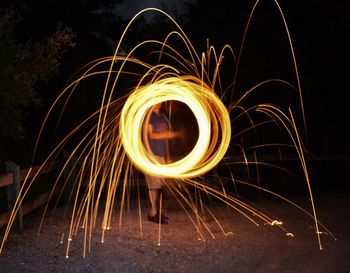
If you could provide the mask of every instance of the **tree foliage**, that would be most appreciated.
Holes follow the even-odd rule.
[[[71,28],[58,24],[56,30],[51,35],[40,40],[29,39],[25,41],[20,41],[16,35],[16,27],[21,19],[16,9],[12,8],[8,9],[0,8],[0,57],[1,61],[0,66],[0,130],[2,139],[22,139],[26,136],[25,123],[25,119],[31,106],[39,106],[40,100],[35,90],[35,84],[39,81],[48,82],[58,71],[61,56],[69,48],[74,46],[74,34]]]

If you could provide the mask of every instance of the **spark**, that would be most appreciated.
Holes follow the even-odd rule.
[[[175,20],[162,10],[151,8],[144,9],[135,15],[127,25],[116,47],[114,55],[95,60],[83,67],[80,74],[60,93],[47,114],[39,133],[37,145],[49,118],[63,100],[65,109],[60,109],[62,116],[73,93],[78,92],[81,82],[97,77],[104,77],[105,83],[100,94],[101,103],[98,109],[85,119],[57,144],[32,178],[26,178],[12,212],[0,249],[1,254],[16,215],[29,188],[34,184],[43,168],[62,153],[64,149],[74,138],[78,139],[62,168],[52,189],[52,195],[58,191],[60,198],[68,184],[68,180],[60,183],[65,172],[76,180],[71,189],[71,218],[66,241],[66,258],[69,258],[71,245],[81,226],[84,230],[83,258],[90,251],[92,234],[98,224],[98,216],[101,209],[103,217],[99,226],[102,231],[101,242],[105,241],[106,233],[117,225],[121,231],[124,211],[135,175],[135,170],[171,179],[166,186],[193,225],[198,235],[198,240],[205,241],[205,233],[214,239],[215,237],[206,218],[208,214],[225,236],[234,234],[230,231],[226,231],[205,201],[206,198],[213,198],[235,211],[257,226],[262,223],[280,228],[287,236],[294,237],[284,226],[282,222],[241,199],[237,189],[238,185],[248,186],[278,198],[295,207],[314,220],[319,247],[323,249],[319,234],[333,234],[317,219],[305,156],[306,151],[301,138],[293,109],[285,109],[275,104],[261,102],[247,107],[244,103],[249,102],[249,97],[263,88],[276,84],[282,84],[289,91],[299,96],[302,117],[304,121],[304,111],[298,70],[289,31],[280,6],[275,1],[287,32],[294,63],[297,87],[282,79],[268,79],[255,85],[240,95],[235,88],[237,73],[246,36],[255,8],[260,1],[256,1],[245,30],[238,57],[230,46],[226,45],[218,52],[208,43],[207,53],[198,54],[188,37]],[[193,114],[198,130],[198,136],[191,150],[182,157],[166,164],[159,164],[148,151],[144,128],[153,107],[160,102],[183,104]],[[275,147],[280,159],[282,146],[296,153],[306,182],[312,208],[311,213],[292,201],[261,186],[260,167],[273,168],[289,174],[288,169],[275,164],[259,161],[257,153],[261,149]],[[150,40],[142,41],[126,53],[121,53],[122,44],[130,28],[136,19],[145,12],[157,12],[171,21],[175,25],[175,30],[170,31],[163,40]],[[265,126],[274,127],[288,137],[288,143],[264,143],[245,148],[244,136]],[[223,81],[220,74],[222,63],[232,59],[235,72],[232,83],[228,84],[226,89],[222,89]],[[250,179],[250,166],[254,166],[258,176],[258,186],[234,175],[233,166],[244,166]],[[219,185],[212,185],[205,180],[207,173],[222,165],[227,173],[228,177],[216,176]],[[154,47],[150,53],[158,60],[156,64],[135,57],[140,49]],[[141,239],[143,236],[141,202],[139,186],[137,181],[138,213]],[[125,91],[121,91],[125,78],[134,78],[134,84]],[[171,44],[173,36],[184,45],[181,50]],[[161,243],[161,225],[159,224],[157,245]],[[47,203],[40,225],[41,230],[49,203]],[[116,221],[115,212],[117,204],[119,208],[119,216]],[[254,160],[249,159],[248,151],[253,152]],[[230,191],[227,185],[233,185],[235,192]],[[238,129],[241,120],[247,124]],[[62,232],[61,242],[65,239]],[[214,61],[214,70],[210,66]],[[227,154],[234,154],[235,158]]]
[[[271,225],[273,226],[274,225],[281,225],[284,223],[281,221],[276,220],[272,221]]]

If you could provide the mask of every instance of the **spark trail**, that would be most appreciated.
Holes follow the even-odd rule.
[[[206,52],[198,54],[188,37],[175,20],[162,10],[151,8],[144,9],[135,15],[126,27],[116,47],[114,55],[95,60],[81,69],[78,75],[60,94],[51,107],[41,128],[37,144],[49,118],[62,100],[66,108],[73,93],[78,92],[81,83],[95,77],[104,77],[105,82],[100,93],[101,102],[99,108],[85,119],[55,146],[43,164],[42,168],[60,156],[65,147],[75,138],[74,147],[62,168],[52,189],[52,196],[56,193],[61,196],[68,185],[68,181],[61,182],[65,172],[69,172],[69,178],[74,178],[75,184],[70,186],[71,222],[67,238],[66,258],[68,257],[74,236],[84,226],[84,244],[83,257],[90,250],[92,233],[97,227],[102,229],[102,243],[106,232],[117,225],[121,226],[125,205],[135,177],[135,171],[171,178],[165,186],[188,216],[199,236],[204,239],[206,233],[214,236],[202,212],[209,214],[224,233],[220,223],[205,203],[207,197],[220,201],[258,226],[263,223],[278,227],[288,236],[294,235],[284,228],[282,222],[242,200],[236,187],[243,185],[271,195],[289,203],[313,219],[320,249],[322,245],[320,237],[321,228],[331,234],[317,219],[306,161],[306,153],[292,107],[285,108],[275,103],[263,102],[246,104],[252,95],[274,84],[283,86],[287,96],[298,96],[301,115],[304,121],[304,110],[297,66],[287,25],[279,4],[275,1],[285,26],[293,56],[297,87],[282,79],[268,79],[251,87],[240,95],[233,84],[236,79],[246,34],[256,7],[260,1],[256,1],[248,20],[238,57],[230,46],[226,45],[219,52],[209,44]],[[194,117],[198,131],[194,144],[189,152],[167,164],[160,164],[147,151],[147,144],[144,140],[144,126],[153,107],[160,102],[179,103],[188,108]],[[280,164],[259,161],[257,154],[274,151],[277,158],[282,148],[296,155],[310,196],[311,212],[279,194],[260,186],[259,179],[254,183],[235,174],[235,168],[240,167],[250,176],[252,165],[258,172],[263,168],[278,170],[288,174],[289,170]],[[173,22],[174,29],[165,35],[163,40],[143,40],[125,54],[121,49],[130,28],[137,18],[147,12],[156,12]],[[8,237],[16,214],[28,191],[36,181],[40,173],[40,167],[32,179],[25,180],[13,210],[1,244],[0,253]],[[246,147],[244,143],[245,137],[255,135],[262,128],[268,128],[269,132],[283,135],[284,142],[259,143]],[[224,85],[221,75],[221,65],[224,58],[233,60],[235,72],[231,83]],[[224,170],[225,175],[213,175],[218,182],[215,186],[208,182],[208,174],[217,168]],[[137,58],[139,52],[148,49],[153,61]],[[102,211],[103,216],[100,224],[97,215]],[[119,208],[119,217],[115,217],[117,204]],[[47,204],[39,230],[42,226],[47,208]],[[140,219],[140,232],[142,235],[142,223]],[[172,43],[176,36],[177,44]],[[126,81],[130,86],[125,88]],[[182,45],[180,51],[179,40]]]

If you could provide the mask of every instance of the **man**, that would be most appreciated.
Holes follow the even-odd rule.
[[[169,162],[168,141],[170,139],[180,136],[180,132],[171,131],[167,117],[161,112],[162,102],[153,107],[152,111],[149,118],[147,125],[147,136],[150,152],[156,161],[162,164],[166,164]],[[160,177],[153,176],[146,174],[146,179],[148,186],[149,200],[150,206],[148,216],[148,220],[152,222],[166,224],[169,219],[164,214],[160,215],[158,211],[158,202],[159,194],[160,190],[164,184],[164,178]]]

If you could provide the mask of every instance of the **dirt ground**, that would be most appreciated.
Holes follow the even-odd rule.
[[[68,217],[62,218],[63,208],[57,210],[55,214],[47,217],[40,235],[37,234],[41,213],[36,212],[24,217],[24,230],[22,234],[11,233],[0,256],[0,273],[35,272],[174,272],[237,272],[241,273],[248,272],[315,272],[320,273],[327,272],[350,273],[350,215],[349,211],[350,199],[348,194],[317,197],[316,202],[319,219],[337,239],[324,232],[320,235],[324,250],[319,249],[313,221],[299,210],[283,202],[275,200],[259,201],[258,206],[272,213],[282,221],[284,230],[277,226],[263,225],[256,226],[238,213],[223,206],[214,205],[212,211],[223,228],[224,233],[214,219],[209,217],[207,219],[212,235],[201,225],[202,239],[187,214],[176,206],[168,204],[165,208],[171,222],[167,225],[162,225],[160,232],[157,224],[146,221],[146,200],[142,204],[142,232],[140,228],[137,205],[129,211],[123,219],[121,227],[116,224],[106,235],[105,242],[101,244],[101,232],[97,228],[93,233],[91,243],[91,251],[83,258],[84,244],[84,229],[80,230],[77,236],[73,239],[68,259],[66,258],[67,240],[66,236],[70,223]],[[286,231],[291,232],[295,237],[286,236]],[[298,204],[305,205],[306,200],[299,200]]]

